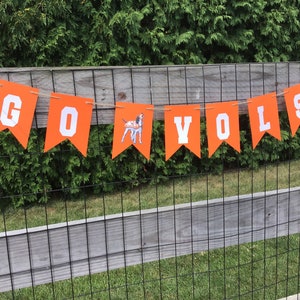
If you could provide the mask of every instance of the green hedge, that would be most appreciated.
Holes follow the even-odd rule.
[[[286,112],[280,115],[282,142],[268,135],[264,136],[254,151],[252,147],[248,116],[240,116],[241,151],[240,155],[224,142],[210,159],[208,155],[205,121],[201,122],[201,139],[202,159],[198,158],[183,146],[169,160],[165,162],[164,139],[164,124],[160,121],[154,121],[153,126],[152,146],[150,160],[146,160],[133,146],[112,160],[111,156],[113,133],[113,125],[91,126],[88,154],[87,157],[83,157],[77,149],[68,142],[64,142],[48,152],[43,154],[45,130],[32,129],[27,150],[23,149],[9,131],[0,132],[0,198],[1,206],[8,204],[17,207],[30,203],[45,202],[55,196],[77,197],[81,193],[93,193],[100,194],[104,192],[110,192],[147,183],[157,183],[168,179],[172,176],[183,176],[188,174],[221,173],[224,169],[237,168],[257,168],[262,164],[300,158],[300,137],[299,132],[292,138]]]
[[[267,0],[220,0],[206,1],[172,0],[168,1],[162,0],[150,1],[134,0],[56,0],[48,1],[24,0],[20,1],[0,0],[0,9],[1,30],[0,39],[0,66],[5,67],[61,66],[134,65],[189,64],[256,62],[299,61],[300,31],[300,9],[297,1]]]

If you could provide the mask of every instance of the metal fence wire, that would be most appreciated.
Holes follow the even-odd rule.
[[[300,293],[300,163],[298,151],[298,132],[293,138],[286,132],[281,142],[267,135],[256,149],[243,146],[239,154],[224,143],[210,159],[205,152],[199,159],[183,147],[162,169],[163,155],[151,155],[151,166],[133,147],[125,151],[126,163],[117,158],[115,163],[110,159],[112,126],[114,119],[114,106],[119,94],[126,95],[126,102],[153,104],[158,109],[165,105],[200,104],[203,109],[206,103],[238,100],[241,122],[248,123],[246,99],[276,91],[282,126],[287,119],[282,90],[300,82],[300,62],[285,63],[204,65],[194,66],[164,66],[97,68],[44,68],[0,69],[0,78],[36,87],[41,90],[33,122],[30,147],[23,149],[8,131],[0,132],[0,165],[2,169],[0,176],[0,299],[279,299]],[[63,142],[48,153],[42,151],[47,123],[50,91],[94,98],[96,104],[93,110],[91,134],[87,158],[83,157],[69,142]],[[104,181],[110,172],[126,174],[127,163],[133,169],[147,173],[140,182],[132,177]],[[159,148],[163,152],[163,132],[152,140],[152,152]],[[163,128],[163,114],[161,108],[154,111],[156,128]],[[249,125],[244,125],[245,138],[242,143],[251,137]],[[201,114],[202,132],[206,131],[204,108]],[[204,152],[206,141],[204,137],[201,141]],[[52,184],[47,176],[55,178]],[[12,184],[11,190],[5,184]]]

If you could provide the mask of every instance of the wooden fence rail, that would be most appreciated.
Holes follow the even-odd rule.
[[[40,88],[40,95],[36,111],[36,121],[33,126],[41,128],[47,126],[47,120],[50,95],[51,91],[93,98],[98,105],[93,114],[92,124],[100,124],[113,123],[114,117],[114,105],[119,93],[124,92],[127,96],[126,101],[138,103],[152,104],[156,106],[182,104],[191,104],[200,103],[204,109],[206,103],[224,101],[239,100],[240,114],[247,113],[246,99],[271,92],[277,92],[279,110],[285,110],[282,94],[284,88],[300,83],[300,62],[288,62],[286,63],[261,63],[206,65],[165,66],[119,67],[102,67],[54,68],[0,68],[0,78]],[[163,119],[163,113],[156,110],[155,119]]]
[[[151,209],[69,222],[39,227],[0,233],[0,292],[52,282],[142,263],[235,245],[283,236],[300,232],[300,188],[289,189],[251,194]]]

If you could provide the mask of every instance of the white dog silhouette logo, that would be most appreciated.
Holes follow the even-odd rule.
[[[132,143],[136,144],[137,135],[137,133],[139,137],[139,141],[140,145],[142,142],[142,138],[143,122],[144,114],[142,113],[138,115],[135,120],[127,121],[123,119],[124,123],[125,121],[124,128],[125,128],[124,131],[121,142],[123,143],[125,138],[128,133],[130,133],[130,138],[132,142]]]

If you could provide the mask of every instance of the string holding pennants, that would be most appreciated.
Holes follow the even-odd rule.
[[[200,112],[204,111],[206,116],[209,158],[210,158],[223,142],[227,143],[238,152],[240,152],[239,101],[232,101],[213,103],[206,103],[203,107],[198,104],[174,105],[165,105],[162,109],[151,104],[146,104],[126,102],[126,95],[122,98],[118,97],[119,101],[112,105],[97,103],[91,98],[52,92],[49,98],[48,118],[44,149],[45,153],[63,141],[67,139],[86,157],[87,153],[93,106],[107,107],[115,109],[115,114],[112,153],[113,159],[132,145],[147,159],[150,159],[153,114],[156,109],[164,112],[165,128],[165,159],[167,160],[183,145],[198,157],[201,158],[200,123]],[[8,129],[25,149],[27,147],[28,141],[38,98],[41,94],[40,89],[0,79],[0,131]],[[277,100],[275,92],[247,99],[246,102],[248,109],[252,140],[252,147],[255,148],[265,133],[272,135],[276,139],[281,140]],[[284,97],[290,124],[292,137],[294,136],[300,125],[300,84],[287,88],[281,93]]]

